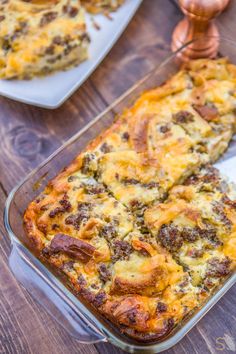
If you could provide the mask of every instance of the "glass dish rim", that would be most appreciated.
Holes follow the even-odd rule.
[[[139,80],[121,95],[111,104],[65,142],[20,181],[10,192],[6,200],[4,211],[4,225],[10,239],[11,245],[16,244],[20,250],[29,255],[39,266],[37,269],[39,275],[45,279],[45,277],[40,268],[48,275],[47,283],[54,282],[50,285],[58,294],[58,291],[64,293],[71,306],[73,300],[79,301],[80,306],[84,309],[78,308],[79,312],[85,319],[88,324],[93,327],[95,331],[105,338],[92,341],[86,344],[91,344],[99,342],[110,342],[127,351],[127,347],[131,347],[132,351],[149,350],[158,350],[160,352],[168,349],[177,344],[218,301],[236,282],[236,271],[230,276],[216,293],[211,296],[203,306],[196,310],[197,312],[182,326],[173,334],[159,342],[150,343],[130,344],[125,342],[105,327],[81,301],[67,289],[63,283],[21,242],[12,230],[9,219],[9,213],[11,204],[16,193],[26,181],[27,181],[33,176],[44,166],[68,146],[78,139],[91,127],[123,100],[136,88],[144,82],[154,73],[159,69],[175,58],[177,54],[200,38],[196,38],[187,42],[177,50],[169,55]],[[225,37],[221,37],[218,42],[226,41],[236,47],[236,41],[230,39]]]

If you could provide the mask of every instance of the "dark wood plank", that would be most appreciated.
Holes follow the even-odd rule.
[[[236,6],[236,2],[235,0],[231,0],[228,6],[224,12],[216,19],[216,22],[220,31],[222,37],[229,38],[235,41],[235,20]]]
[[[107,106],[97,93],[92,83],[88,81],[76,94],[61,107],[55,110],[49,110],[38,108],[15,102],[5,98],[0,98],[0,120],[1,124],[0,129],[0,160],[1,182],[7,192],[9,192],[15,184],[47,157],[66,140],[93,118]]]

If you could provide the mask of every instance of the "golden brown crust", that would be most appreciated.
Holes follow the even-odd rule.
[[[161,87],[155,88],[143,94],[130,109],[126,109],[113,125],[90,143],[76,159],[48,184],[45,190],[28,207],[24,216],[26,231],[35,249],[39,250],[41,259],[51,264],[66,276],[73,292],[81,295],[102,314],[116,325],[122,332],[139,341],[146,342],[155,341],[167,335],[175,325],[207,299],[215,288],[234,269],[236,260],[236,227],[235,196],[230,185],[223,181],[213,168],[202,169],[203,165],[218,158],[227,146],[235,128],[236,82],[236,68],[223,59],[217,60],[202,60],[191,63]]]
[[[224,276],[227,276],[235,266],[235,258],[236,252],[235,245],[236,210],[234,201],[229,198],[235,198],[235,190],[222,179],[216,169],[209,167],[201,170],[199,174],[191,176],[184,186],[177,186],[172,189],[169,194],[169,198],[163,203],[146,210],[145,215],[145,221],[152,233],[158,240],[161,245],[170,251],[173,255],[183,266],[188,268],[192,278],[192,283],[196,286],[204,284],[205,288],[209,291],[217,286]],[[228,248],[229,243],[232,248],[230,253]]]
[[[143,152],[147,151],[148,145],[147,141],[148,125],[150,120],[150,116],[146,115],[141,116],[143,117],[138,117],[138,119],[135,115],[130,118],[129,123],[129,131],[133,149],[137,152]]]
[[[94,14],[101,13],[99,12],[107,13],[111,11],[115,11],[124,1],[125,0],[104,0],[80,0],[84,7],[85,6],[88,11]]]
[[[85,15],[85,9],[94,13],[102,12],[109,16],[110,12],[115,10],[124,2],[121,0],[105,0],[101,1],[89,0],[83,0],[82,2],[75,0],[32,0],[28,1],[18,0],[1,1],[0,52],[0,78],[7,79],[31,79],[36,76],[40,76],[47,75],[56,71],[68,69],[79,64],[88,58],[88,50],[90,39],[86,26]]]
[[[78,239],[76,239],[67,235],[58,233],[60,234],[56,234],[52,240],[48,249],[46,247],[44,250],[44,255],[46,252],[50,256],[57,253],[62,252],[67,255],[76,260],[78,260],[82,262],[83,263],[88,263],[94,256],[94,255],[96,248],[88,243],[85,242]]]
[[[69,0],[45,1],[31,1],[9,0],[2,2],[1,7],[0,46],[0,59],[1,63],[0,72],[0,77],[4,79],[30,79],[36,76],[46,75],[52,72],[70,68],[77,65],[88,57],[87,49],[89,44],[89,37],[86,31],[86,26],[84,12],[79,1]]]

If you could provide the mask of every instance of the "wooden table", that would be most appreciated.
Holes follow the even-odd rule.
[[[28,173],[65,141],[76,132],[137,80],[170,53],[170,42],[172,30],[182,16],[174,0],[144,0],[142,5],[124,33],[100,66],[79,90],[61,107],[55,110],[46,110],[15,102],[5,98],[0,98],[0,214],[3,212],[6,197],[10,190]],[[0,227],[0,353],[32,353],[36,354],[83,353],[91,354],[122,353],[109,344],[87,345],[80,345],[58,325],[50,317],[21,287],[15,280],[8,267],[8,255],[10,251],[9,241],[5,231],[1,216]],[[233,337],[236,345],[235,329],[236,325],[236,285],[227,294],[182,341],[166,353],[208,353],[227,352],[224,341],[218,338],[226,334]],[[224,35],[234,37],[233,28],[235,28],[236,0],[232,0],[230,6],[218,20],[220,30]]]

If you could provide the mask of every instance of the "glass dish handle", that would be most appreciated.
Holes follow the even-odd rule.
[[[97,343],[102,341],[106,341],[106,337],[97,329],[95,324],[91,323],[86,317],[86,315],[82,314],[72,302],[65,301],[65,296],[59,287],[53,288],[48,281],[46,275],[44,276],[43,271],[39,271],[39,265],[35,263],[40,263],[36,258],[34,262],[31,255],[30,261],[27,255],[27,250],[23,249],[20,244],[13,242],[9,262],[10,268],[17,279],[29,293],[33,296],[36,301],[40,303],[53,318],[71,335],[76,338],[79,342],[88,344]]]

